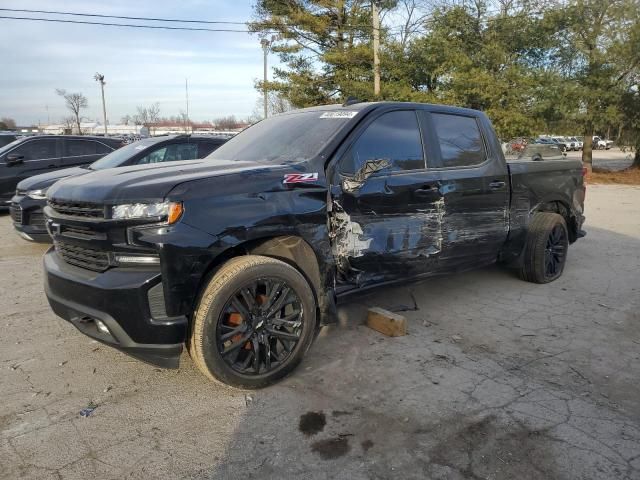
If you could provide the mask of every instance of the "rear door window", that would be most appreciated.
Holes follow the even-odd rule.
[[[197,159],[198,149],[197,144],[193,143],[181,143],[179,144],[173,144],[156,149],[136,162],[138,164],[145,164],[166,162],[171,161]]]
[[[438,142],[440,153],[441,167],[450,168],[474,166],[483,163],[487,158],[481,133],[476,118],[453,114],[432,113],[431,117],[432,123]]]
[[[51,159],[57,157],[57,150],[56,146],[57,142],[55,139],[34,139],[24,143],[10,152],[12,154],[22,155],[25,161],[43,159]]]
[[[218,143],[203,141],[201,141],[198,146],[199,150],[198,154],[198,158],[204,158],[217,149],[221,144],[222,143]]]
[[[65,147],[63,157],[78,157],[91,155],[95,155],[97,152],[97,144],[95,141],[87,140],[70,140],[68,139],[64,141]]]
[[[96,142],[96,153],[99,154],[107,154],[113,151],[114,149],[100,142]]]
[[[387,160],[391,164],[383,171],[398,171],[424,169],[425,165],[421,135],[416,114],[414,110],[403,110],[401,111],[394,111],[383,114],[372,122],[354,143],[341,162],[341,172],[347,174],[355,174],[370,160]]]

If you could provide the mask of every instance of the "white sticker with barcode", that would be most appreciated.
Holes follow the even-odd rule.
[[[323,113],[320,117],[321,118],[330,118],[337,119],[352,118],[356,116],[358,112],[356,111],[328,111]]]

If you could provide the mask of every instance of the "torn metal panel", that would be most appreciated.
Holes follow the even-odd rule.
[[[397,263],[398,259],[411,259],[426,258],[437,254],[442,250],[443,236],[443,219],[445,214],[444,199],[441,198],[426,208],[410,215],[398,214],[363,215],[348,215],[339,203],[334,199],[330,219],[330,236],[332,240],[332,249],[339,271],[349,278],[360,277],[362,270],[370,270],[366,264],[389,261]]]

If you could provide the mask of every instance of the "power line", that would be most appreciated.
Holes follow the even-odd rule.
[[[213,24],[246,25],[246,22],[232,21],[212,21],[204,20],[182,19],[159,18],[147,17],[122,16],[98,14],[92,14],[72,12],[62,11],[36,10],[22,9],[0,8],[0,11],[47,14],[66,15],[86,17],[109,18],[115,19],[136,20],[166,22],[188,23]]]
[[[296,25],[259,23],[257,24],[273,29],[256,31],[242,29],[224,28],[191,27],[183,26],[145,25],[139,24],[117,23],[36,17],[30,17],[1,15],[0,19],[20,20],[45,22],[119,27],[179,31],[227,32],[231,33],[252,33],[275,34],[284,32],[296,34],[295,30],[287,32],[287,29],[297,29]],[[249,22],[225,21],[201,21],[186,19],[185,20],[161,18],[120,16],[96,14],[87,14],[71,12],[36,10],[0,8],[0,11],[70,15],[85,17],[91,17],[170,22],[187,23],[242,25],[249,25]],[[371,25],[346,25],[341,27],[342,30],[362,30],[371,29]],[[380,29],[397,36],[402,30],[403,26],[389,26]],[[486,23],[503,19],[499,17],[481,19],[479,22]],[[426,28],[435,20],[432,14],[431,18],[425,18],[423,23]],[[505,18],[528,15],[522,13],[511,15]],[[364,32],[360,37],[369,37]],[[492,14],[498,12],[486,12]],[[392,33],[395,29],[396,33]]]
[[[215,29],[200,27],[178,27],[154,25],[126,24],[101,22],[96,22],[76,20],[57,19],[34,17],[2,16],[0,16],[0,19],[25,20],[30,21],[50,22],[92,25],[109,26],[135,28],[151,29],[174,30],[196,31],[217,32],[253,33],[248,30],[232,29]]]
[[[82,17],[107,18],[113,19],[134,20],[161,22],[185,23],[206,24],[241,25],[247,26],[250,22],[219,20],[204,20],[182,19],[170,18],[148,17],[122,16],[113,15],[81,13],[75,12],[43,10],[22,9],[0,8],[0,11],[23,13],[30,13],[77,16]],[[287,28],[293,26],[284,24],[263,22],[255,22],[261,25],[271,28]],[[345,25],[340,28],[348,30],[353,29],[359,30],[364,29],[371,29],[371,25]]]

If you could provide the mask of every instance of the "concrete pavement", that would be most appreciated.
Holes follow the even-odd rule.
[[[587,236],[571,247],[564,276],[549,286],[524,283],[500,266],[377,291],[341,307],[339,325],[325,328],[298,370],[278,385],[261,391],[244,392],[209,383],[184,355],[179,371],[161,370],[139,362],[88,339],[51,313],[42,290],[41,255],[47,247],[25,242],[12,232],[8,215],[0,216],[0,267],[3,283],[0,295],[0,478],[97,478],[177,478],[450,479],[639,479],[640,471],[640,187],[587,186]],[[363,326],[365,308],[373,305],[406,312],[410,332],[406,337],[388,338]],[[78,413],[92,402],[98,406],[88,418]]]

